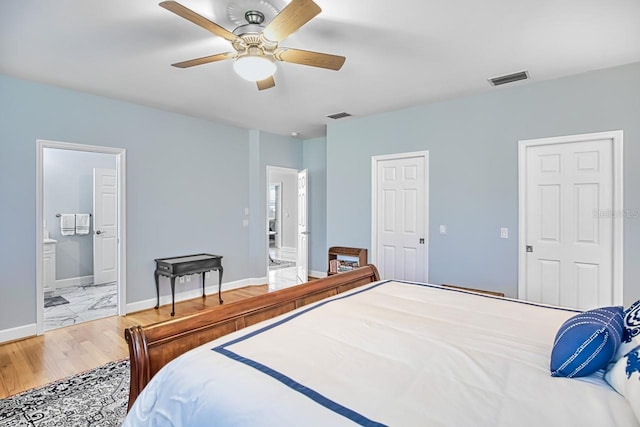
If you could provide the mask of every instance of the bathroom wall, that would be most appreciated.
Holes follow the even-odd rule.
[[[270,184],[282,183],[281,190],[282,210],[280,213],[282,221],[281,238],[281,248],[291,248],[295,249],[297,245],[297,170],[293,169],[289,171],[284,170],[272,169],[268,180]]]
[[[49,232],[51,238],[57,240],[56,249],[56,280],[93,276],[93,241],[92,237],[93,225],[91,220],[90,235],[80,235],[62,236],[60,228],[60,220],[55,214],[72,213],[91,213],[93,208],[93,168],[116,169],[116,159],[115,155],[46,148],[43,155],[44,177],[44,216],[45,230]]]

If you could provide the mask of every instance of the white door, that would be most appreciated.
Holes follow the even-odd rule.
[[[374,251],[373,261],[379,270],[381,278],[418,281],[423,282],[428,280],[427,237],[428,202],[427,189],[427,152],[402,155],[373,157],[374,184],[373,197],[375,213],[372,226],[373,235],[372,244]]]
[[[94,268],[94,283],[99,284],[115,282],[117,278],[117,179],[115,170],[95,168],[94,173],[93,228]]]
[[[282,248],[282,183],[275,184],[275,240],[274,244],[276,248]]]
[[[296,280],[298,284],[308,282],[308,237],[309,233],[307,208],[308,200],[307,188],[308,180],[308,171],[306,169],[298,173],[298,182],[297,225],[297,242],[296,273]]]
[[[614,271],[614,147],[612,138],[588,139],[581,141],[529,146],[525,148],[524,195],[525,230],[524,277],[524,296],[521,287],[520,298],[531,301],[582,309],[615,304],[613,283]]]

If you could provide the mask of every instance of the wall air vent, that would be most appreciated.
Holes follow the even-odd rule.
[[[528,71],[519,72],[502,76],[492,78],[488,79],[492,86],[496,86],[505,84],[510,83],[521,80],[528,79],[529,77]]]
[[[351,114],[344,112],[339,112],[341,113],[337,113],[326,116],[327,117],[333,119],[339,119],[351,116]]]

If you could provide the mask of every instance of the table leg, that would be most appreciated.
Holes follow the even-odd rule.
[[[206,298],[205,289],[205,277],[207,272],[203,272],[201,273],[202,277],[202,297],[205,298]]]
[[[159,273],[156,271],[154,272],[156,289],[157,297],[157,302],[154,308],[157,309],[159,308]]]
[[[172,307],[171,316],[174,316],[175,314],[175,276],[171,276],[171,289],[172,303]]]
[[[219,273],[219,293],[218,291],[219,297],[219,303],[222,304],[223,302],[222,298],[221,297],[221,283],[223,274],[223,270],[222,266],[221,266],[218,271]]]

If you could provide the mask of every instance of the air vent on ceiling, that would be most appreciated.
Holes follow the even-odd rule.
[[[341,113],[337,113],[329,115],[326,117],[333,119],[339,119],[351,116],[351,114],[344,112],[339,112]]]
[[[505,84],[510,83],[521,80],[528,79],[529,75],[527,71],[519,72],[502,76],[496,77],[489,79],[489,82],[494,86],[502,85]]]

